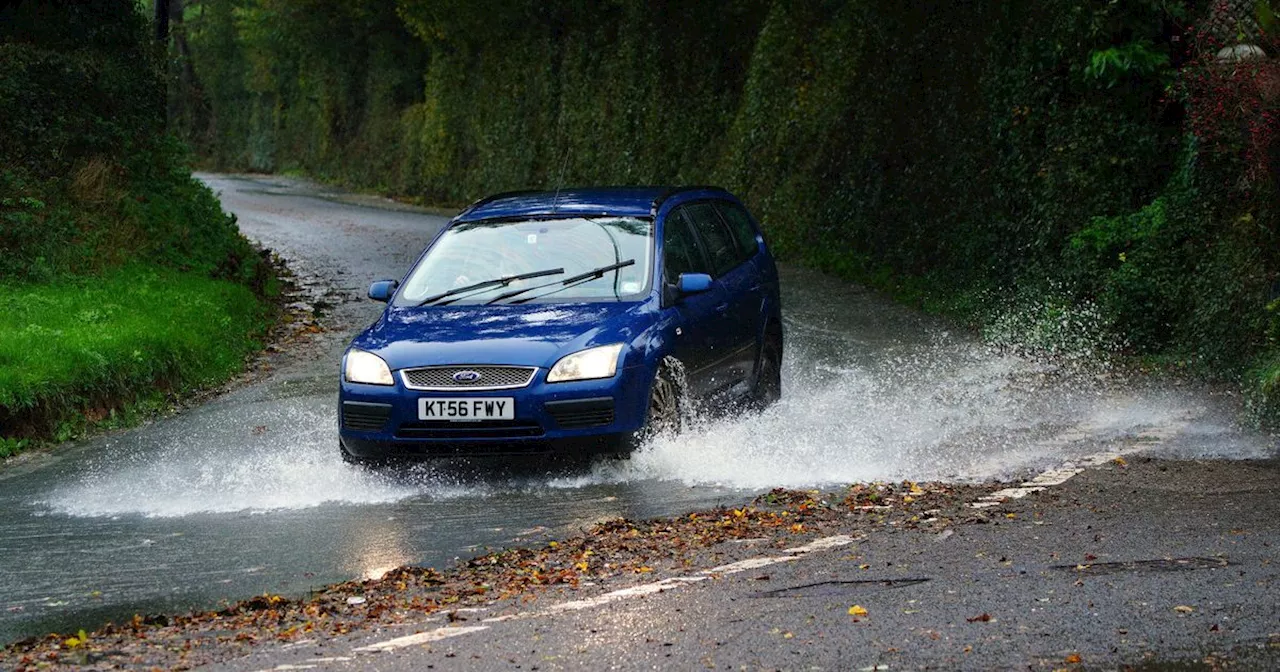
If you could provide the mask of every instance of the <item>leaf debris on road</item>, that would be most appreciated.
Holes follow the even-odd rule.
[[[130,620],[71,637],[54,633],[0,648],[0,668],[23,672],[89,666],[101,669],[181,669],[243,657],[261,644],[333,637],[413,621],[438,612],[455,615],[460,608],[497,605],[514,610],[553,591],[606,591],[651,580],[652,575],[688,571],[691,567],[720,565],[727,555],[759,552],[760,547],[782,550],[804,540],[880,526],[937,532],[955,523],[986,522],[966,508],[966,503],[995,487],[905,483],[858,484],[836,493],[774,489],[742,508],[724,508],[671,518],[642,521],[619,519],[596,524],[581,536],[548,543],[539,548],[512,548],[477,556],[445,571],[411,565],[394,569],[377,579],[350,581],[328,586],[300,599],[266,593],[217,610],[175,615],[136,615]],[[849,613],[866,617],[866,609],[854,606]],[[728,543],[745,540],[761,542],[757,544]]]

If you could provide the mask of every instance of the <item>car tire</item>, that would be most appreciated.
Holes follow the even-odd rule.
[[[754,403],[762,409],[780,400],[782,391],[781,372],[783,349],[783,342],[782,335],[779,329],[773,328],[767,334],[761,348],[755,384],[752,396]]]
[[[370,469],[384,466],[385,460],[375,458],[363,457],[350,453],[344,443],[339,438],[339,450],[343,462],[350,465]]]
[[[656,436],[678,434],[683,427],[684,405],[684,394],[678,378],[672,367],[665,364],[659,367],[651,384],[644,425],[633,435],[630,443],[633,450]]]

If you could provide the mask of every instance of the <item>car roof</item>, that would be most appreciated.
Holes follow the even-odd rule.
[[[729,197],[728,192],[718,187],[689,186],[684,187],[644,186],[615,187],[569,188],[557,191],[525,191],[501,193],[475,202],[456,217],[454,221],[460,221],[531,216],[568,215],[652,216],[664,201],[673,196],[690,192],[713,192],[719,196]]]

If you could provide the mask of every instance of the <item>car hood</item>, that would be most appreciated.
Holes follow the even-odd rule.
[[[353,341],[352,346],[380,355],[393,370],[411,367],[454,364],[504,364],[549,367],[561,356],[588,346],[633,342],[650,321],[645,303],[593,302],[589,303],[494,305],[389,308],[381,318]]]

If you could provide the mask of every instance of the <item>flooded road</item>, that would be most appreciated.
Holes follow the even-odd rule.
[[[1094,366],[1039,361],[992,348],[947,324],[891,304],[862,289],[798,269],[783,269],[786,346],[783,402],[760,415],[701,421],[679,438],[659,441],[624,462],[603,462],[571,473],[543,474],[535,469],[491,475],[426,466],[393,476],[372,474],[342,463],[336,446],[335,391],[338,358],[349,337],[376,317],[381,305],[362,299],[370,280],[399,277],[445,219],[373,199],[337,194],[304,182],[277,178],[204,176],[248,236],[279,252],[328,305],[325,331],[290,353],[274,357],[272,374],[191,410],[145,427],[93,439],[51,455],[36,455],[0,471],[0,641],[56,630],[71,631],[142,613],[201,607],[268,592],[296,595],[333,581],[376,576],[400,564],[444,565],[485,548],[571,534],[604,518],[657,516],[743,501],[772,486],[805,487],[873,479],[954,480],[1015,479],[1102,450],[1143,450],[1169,457],[1274,457],[1277,440],[1236,427],[1233,401],[1204,388],[1120,377]]]

